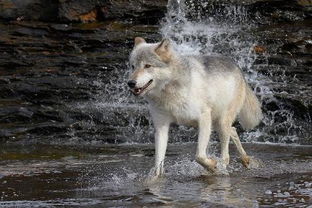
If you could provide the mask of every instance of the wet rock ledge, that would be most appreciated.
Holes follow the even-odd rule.
[[[142,22],[151,23],[156,21],[163,16],[167,5],[167,0],[161,0],[157,1],[151,0],[2,0],[0,3],[0,18],[7,19],[50,21],[56,21],[69,22],[78,21],[85,22],[112,19],[118,19],[139,20]]]

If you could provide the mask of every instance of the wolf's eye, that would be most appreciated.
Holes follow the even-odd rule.
[[[146,68],[150,68],[152,66],[149,64],[147,64],[143,67]]]

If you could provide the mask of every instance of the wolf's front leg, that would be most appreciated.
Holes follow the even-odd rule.
[[[198,122],[199,126],[199,130],[198,143],[196,155],[196,161],[205,168],[209,170],[214,172],[216,169],[217,162],[214,160],[208,158],[206,154],[206,150],[210,139],[211,129],[211,125],[212,121],[211,116],[211,109],[206,109],[201,115]]]
[[[155,125],[156,130],[155,137],[155,175],[158,176],[163,175],[164,171],[164,162],[166,150],[167,148],[168,138],[169,124],[165,123],[163,124]]]

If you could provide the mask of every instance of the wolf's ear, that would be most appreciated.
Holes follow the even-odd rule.
[[[170,49],[171,45],[170,40],[168,39],[163,39],[157,47],[156,46],[155,52],[163,61],[168,62],[170,61],[171,57],[172,54]]]
[[[134,43],[136,44],[134,45],[135,47],[142,43],[146,43],[146,41],[141,37],[135,37]]]

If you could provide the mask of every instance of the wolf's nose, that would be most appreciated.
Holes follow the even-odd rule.
[[[134,80],[130,80],[129,82],[128,80],[128,85],[130,88],[134,88],[136,85],[136,81]]]

